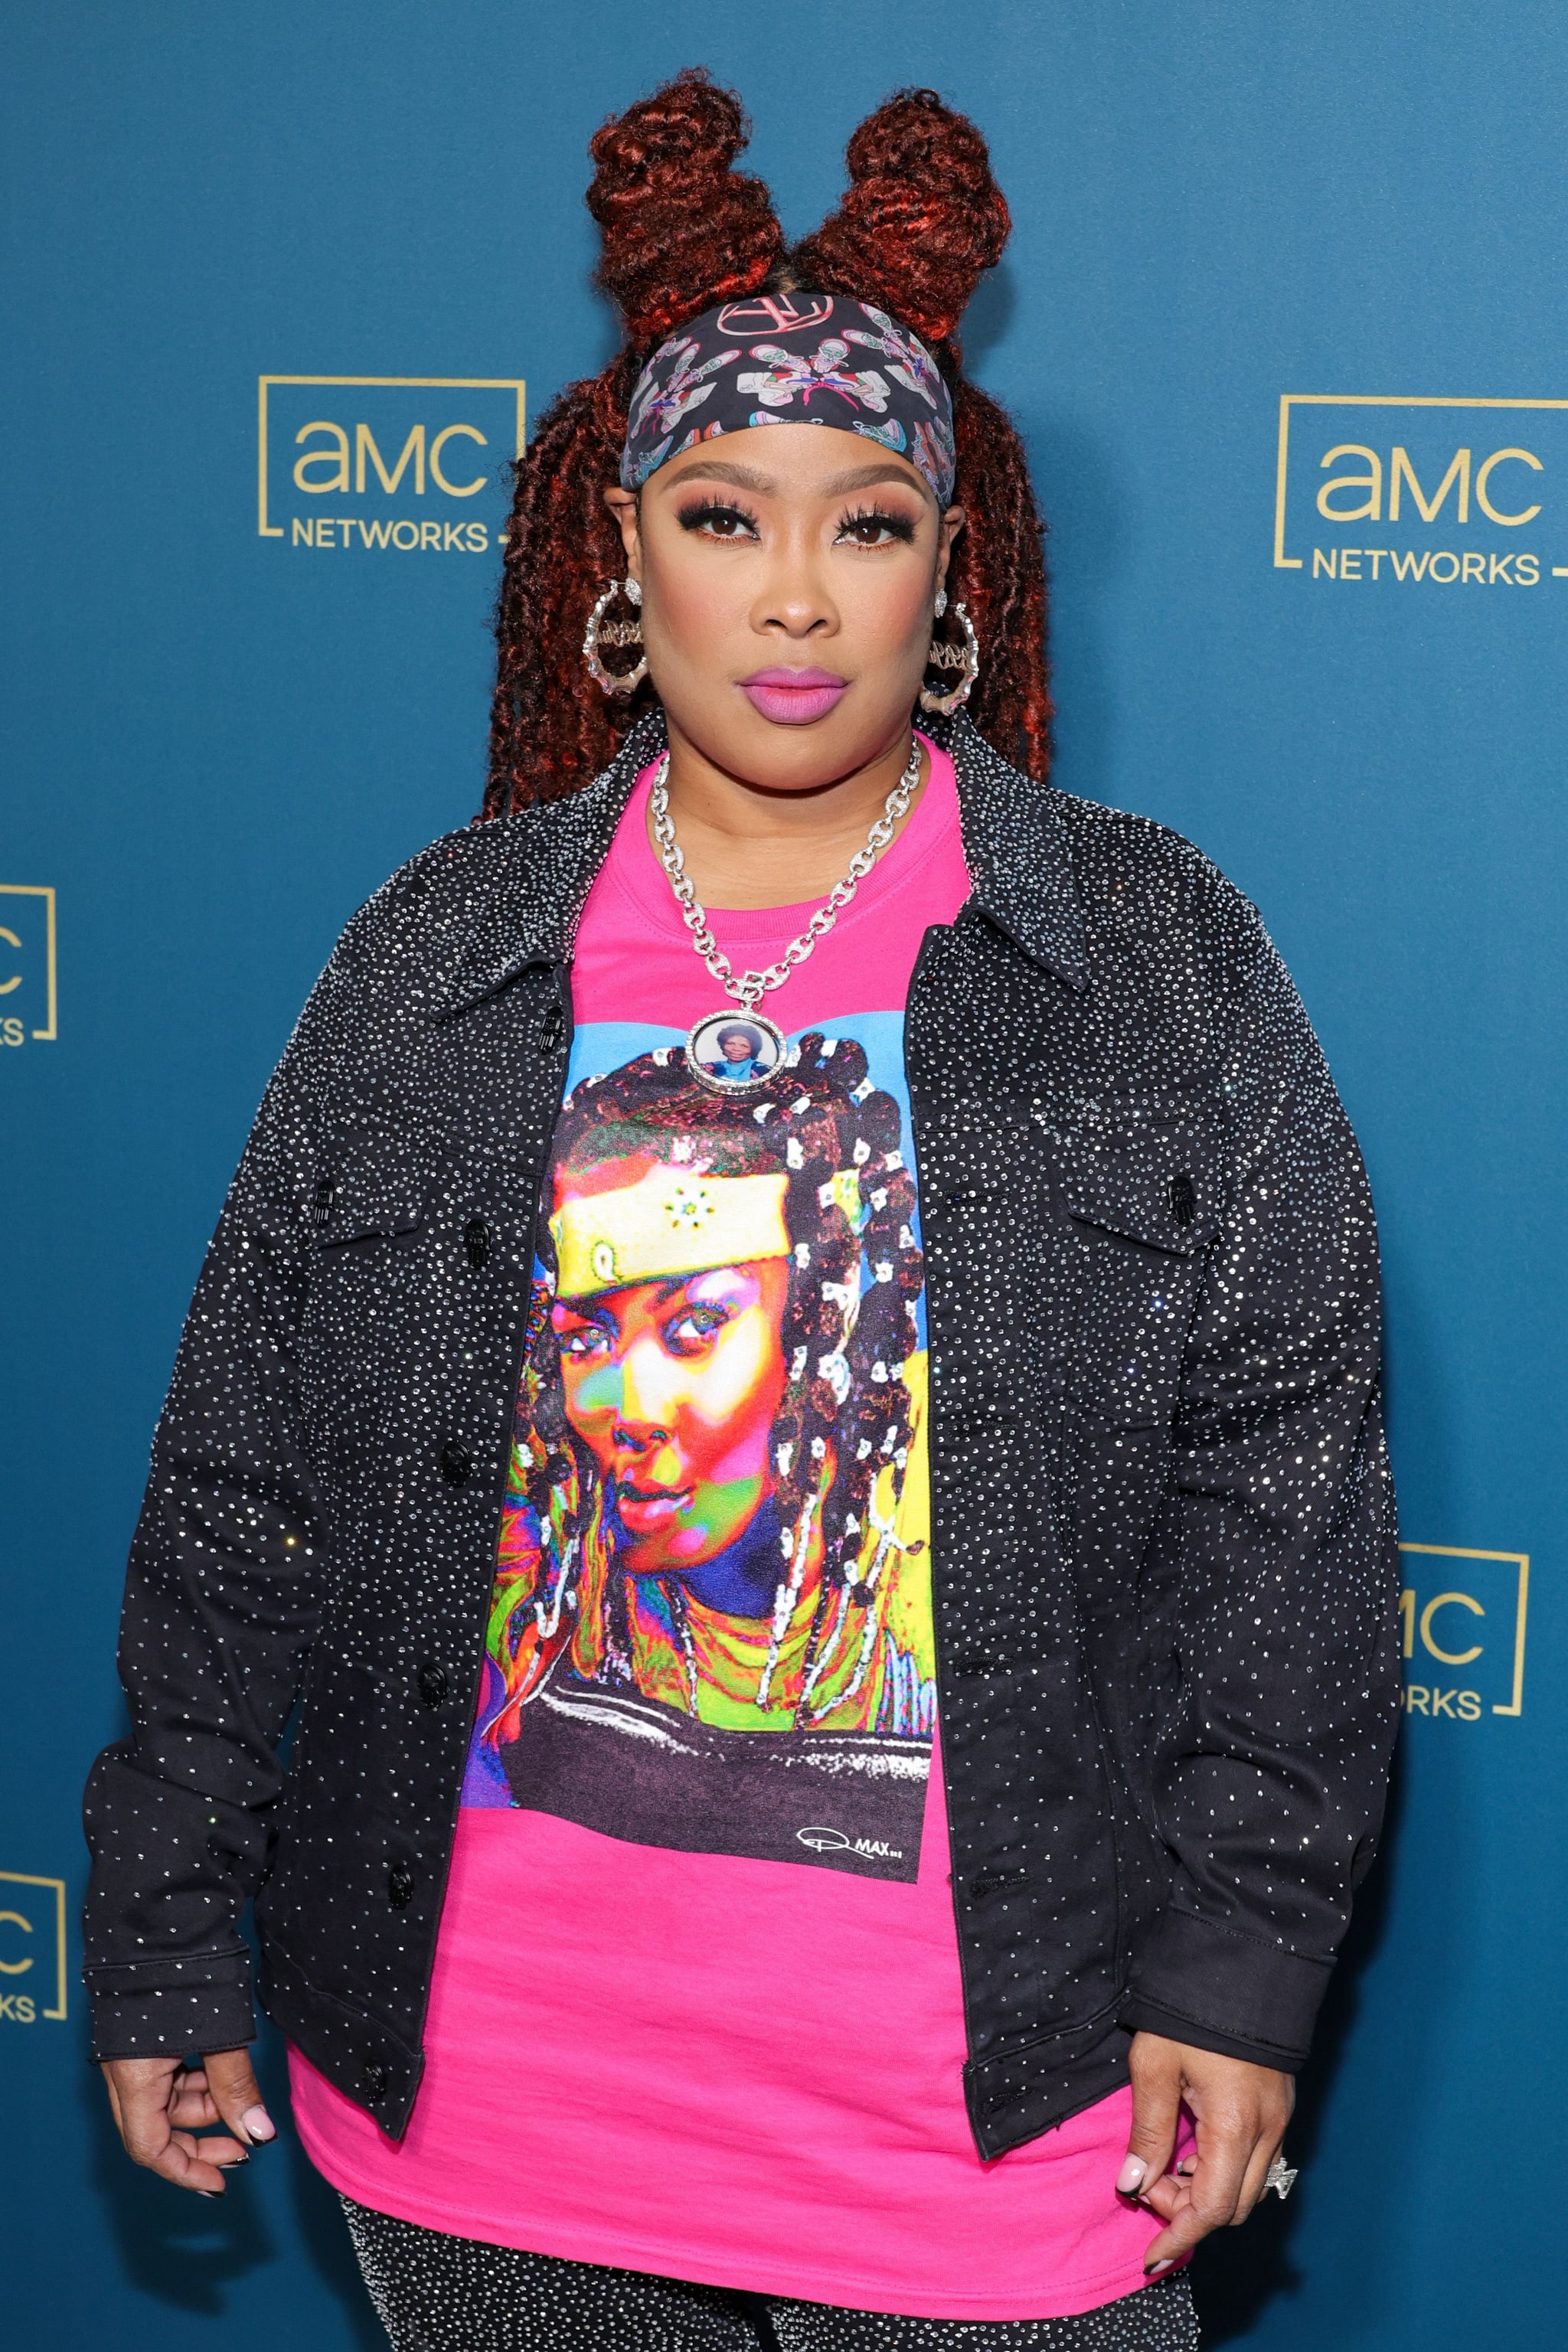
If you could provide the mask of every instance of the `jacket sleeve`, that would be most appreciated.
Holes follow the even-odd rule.
[[[355,938],[368,908],[350,927],[315,990],[268,1089],[198,1281],[153,1449],[151,1472],[130,1555],[118,1662],[130,1712],[130,1735],[103,1751],[89,1775],[83,1815],[93,1862],[83,1918],[96,2058],[186,2053],[244,2043],[254,2034],[248,1951],[238,1929],[244,1902],[264,1880],[282,1773],[278,1750],[299,1689],[314,1620],[321,1530],[301,1436],[297,1345],[311,1258],[319,1117],[354,990]]]
[[[1151,1567],[1172,1595],[1181,1681],[1152,1764],[1158,1828],[1174,1864],[1169,1901],[1134,1959],[1123,2024],[1289,2071],[1301,2063],[1356,1887],[1374,1853],[1399,1707],[1397,1532],[1381,1413],[1381,1299],[1374,1222],[1362,1160],[1308,1020],[1283,965],[1248,909],[1249,951],[1219,1076],[1232,1126],[1229,1192],[1185,1354],[1174,1433],[1174,1469]]]

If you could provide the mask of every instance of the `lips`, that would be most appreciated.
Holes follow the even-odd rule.
[[[617,1488],[616,1506],[619,1517],[629,1533],[635,1536],[650,1536],[668,1524],[692,1499],[690,1488],[673,1490],[662,1489],[642,1490],[622,1484]]]
[[[797,668],[780,667],[761,670],[740,682],[742,689],[758,712],[772,722],[786,725],[807,725],[830,712],[847,690],[848,682],[837,674],[813,667]]]

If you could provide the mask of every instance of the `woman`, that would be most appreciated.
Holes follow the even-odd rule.
[[[763,1034],[749,1024],[735,1022],[717,1032],[716,1042],[721,1058],[715,1062],[704,1062],[702,1066],[711,1076],[741,1084],[752,1076],[763,1075],[767,1067]]]
[[[296,2122],[343,2203],[370,2288],[396,2346],[1184,2347],[1196,2339],[1184,2263],[1199,2239],[1279,2188],[1291,2084],[1379,1823],[1396,1699],[1393,1508],[1380,1431],[1376,1248],[1360,1160],[1300,1004],[1252,910],[1194,850],[1157,827],[1049,790],[1039,533],[1022,452],[1005,416],[963,377],[955,324],[1008,226],[978,133],[927,91],[896,98],[856,132],[841,211],[790,256],[761,185],[735,173],[739,106],[689,73],[599,132],[591,199],[627,347],[554,404],[521,467],[506,567],[488,820],[416,857],[349,926],[267,1096],[187,1325],[131,1567],[121,1655],[135,1728],[94,1771],[88,1965],[110,2099],[132,2156],[205,2195],[272,2130],[244,2053],[254,2029],[239,1909],[256,1893],[268,2010],[290,2040]]]
[[[747,1085],[743,1101],[717,1099],[659,1048],[574,1087],[555,1132],[552,1211],[542,1236],[531,1349],[520,1390],[490,1630],[495,1703],[480,1706],[474,1754],[511,1754],[520,1798],[535,1787],[536,1762],[518,1755],[528,1704],[552,1685],[570,1691],[537,1715],[584,1714],[586,1693],[622,1689],[703,1722],[751,1732],[884,1731],[930,1739],[935,1711],[928,1576],[916,1597],[903,1564],[924,1555],[926,1486],[915,1402],[925,1383],[916,1309],[922,1274],[898,1101],[871,1087],[863,1046],[809,1034],[767,1088]],[[770,1742],[779,1787],[807,1769],[799,1741]],[[883,1779],[908,1778],[891,1754],[877,1755]],[[626,1734],[642,1738],[647,1711],[633,1707]],[[830,1772],[844,1760],[837,1743],[820,1759]],[[797,1357],[816,1376],[791,1376]]]

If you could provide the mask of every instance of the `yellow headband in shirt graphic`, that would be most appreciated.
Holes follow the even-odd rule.
[[[634,1185],[592,1195],[569,1197],[549,1223],[558,1259],[557,1295],[569,1297],[793,1254],[783,1209],[789,1180],[784,1173],[714,1177],[660,1163]],[[823,1207],[836,1203],[854,1224],[859,1214],[858,1178],[852,1170],[843,1170],[824,1189]]]

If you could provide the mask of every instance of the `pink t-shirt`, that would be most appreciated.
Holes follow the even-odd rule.
[[[647,837],[645,772],[584,909],[573,969],[575,1035],[514,1443],[486,1667],[435,1963],[422,2084],[405,2137],[395,2143],[292,2053],[294,2113],[308,2152],[333,2186],[366,2206],[441,2231],[572,2259],[909,2316],[1041,2319],[1090,2309],[1138,2289],[1155,2221],[1114,2195],[1131,2115],[1122,2091],[990,2164],[976,2156],[961,2090],[966,2047],[935,1716],[924,1418],[924,1328],[901,1034],[907,989],[926,928],[952,922],[969,893],[952,762],[931,746],[930,779],[910,822],[826,940],[764,1006],[792,1046],[787,1085],[767,1083],[768,1037],[727,1038],[717,1087],[686,1067],[685,1033],[724,1002],[694,951]],[[811,910],[797,906],[712,918],[734,969],[772,961]]]

